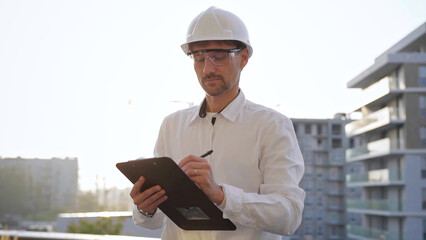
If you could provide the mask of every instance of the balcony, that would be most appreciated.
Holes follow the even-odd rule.
[[[363,200],[347,199],[346,204],[347,208],[350,209],[359,209],[377,211],[381,211],[399,213],[402,211],[403,202],[402,201],[386,199],[372,200]]]
[[[396,139],[384,138],[368,143],[367,145],[355,148],[351,148],[346,150],[346,158],[347,162],[349,162],[361,160],[374,157],[378,157],[389,154],[400,154],[403,152],[399,146],[405,144]]]
[[[347,124],[345,128],[347,136],[350,137],[368,132],[374,130],[384,130],[393,126],[403,124],[404,120],[399,117],[398,114],[397,108],[391,107],[386,107],[374,112],[367,115],[361,119]]]
[[[366,106],[373,107],[382,105],[399,96],[405,90],[405,86],[398,87],[396,83],[397,81],[392,76],[388,76],[383,78],[379,81],[371,85],[363,90],[363,98],[362,103],[361,101],[362,106]]]
[[[347,225],[346,228],[348,237],[355,239],[370,239],[391,240],[404,240],[404,237],[396,231],[389,231],[371,228],[361,226],[351,225]]]
[[[391,169],[381,169],[377,170],[373,170],[366,173],[352,174],[346,174],[346,183],[350,186],[361,185],[365,186],[366,185],[374,186],[387,185],[397,185],[404,184],[405,177],[403,171],[399,169],[389,170]]]
[[[351,148],[346,150],[346,159],[350,159],[361,155],[378,153],[383,152],[389,152],[391,149],[391,139],[389,138],[385,138],[379,140],[368,143],[367,145],[355,148]]]

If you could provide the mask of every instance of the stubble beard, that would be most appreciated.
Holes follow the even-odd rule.
[[[204,90],[208,95],[213,96],[218,96],[228,91],[232,86],[232,84],[225,81],[223,76],[219,75],[210,75],[201,78],[201,85]],[[214,82],[210,83],[206,81],[212,78],[216,78],[220,80],[219,82]]]

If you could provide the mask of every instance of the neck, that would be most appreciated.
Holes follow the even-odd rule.
[[[232,90],[220,95],[221,96],[214,96],[206,95],[207,108],[207,112],[219,112],[222,110],[237,97],[239,92],[239,88],[234,89],[236,90],[232,89]]]

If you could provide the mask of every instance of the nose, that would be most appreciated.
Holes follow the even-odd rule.
[[[207,57],[206,56],[204,65],[203,69],[203,73],[207,75],[212,72],[215,72],[216,67],[213,63],[212,59],[209,57]]]

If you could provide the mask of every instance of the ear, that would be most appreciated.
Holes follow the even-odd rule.
[[[240,68],[243,69],[246,65],[248,62],[249,57],[248,50],[247,48],[243,48],[245,49],[241,50],[240,55]]]

